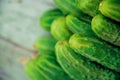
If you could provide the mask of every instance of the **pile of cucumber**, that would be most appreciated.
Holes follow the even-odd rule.
[[[29,60],[25,66],[25,71],[28,76],[29,76],[30,80],[120,80],[120,1],[118,0],[54,0],[55,4],[56,4],[57,8],[46,11],[40,18],[40,24],[43,29],[48,31],[50,32],[52,36],[46,36],[38,38],[34,44],[35,49],[40,53],[36,58]]]

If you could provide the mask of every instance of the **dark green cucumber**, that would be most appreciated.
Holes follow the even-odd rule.
[[[76,34],[75,34],[71,37],[69,41],[71,48],[79,54],[80,54],[90,59],[91,60],[103,65],[104,66],[110,69],[114,70],[118,72],[120,72],[120,52],[119,48],[115,47],[112,46],[96,38],[89,35],[88,36],[83,34],[78,33]]]
[[[99,8],[99,9],[103,15],[108,17],[119,22],[120,22],[120,0],[103,0],[100,5]]]
[[[115,73],[110,70],[106,68],[101,67],[101,66],[96,64],[92,62],[88,59],[74,52],[70,47],[68,42],[63,40],[61,41],[60,41],[57,43],[55,49],[56,47],[56,53],[57,59],[62,68],[63,68],[70,77],[74,80],[118,80],[120,79],[117,73]]]
[[[81,20],[76,17],[72,15],[68,15],[66,18],[66,23],[69,29],[74,33],[88,33],[92,35],[94,35],[94,33],[91,28],[91,24]]]
[[[41,37],[36,40],[34,46],[35,49],[43,53],[49,52],[54,53],[55,47],[55,45],[57,41],[52,37],[48,36],[43,36],[45,37]]]
[[[56,57],[48,53],[44,53],[46,54],[40,54],[40,55],[35,58],[37,59],[31,60],[25,65],[25,71],[28,76],[33,80],[72,80],[70,78],[63,70],[57,62],[56,59]]]
[[[50,10],[49,10],[43,13],[43,14],[40,18],[40,24],[42,28],[48,31],[50,31],[51,25],[54,20],[59,17],[63,16],[63,13],[58,9],[52,9]]]
[[[74,15],[75,15],[81,19],[86,21],[90,23],[91,19],[90,21],[91,17],[86,14],[85,14],[80,10],[76,4],[76,0],[54,0],[54,1],[60,10],[61,10],[66,14],[70,14],[70,13]]]
[[[51,33],[56,40],[63,40],[64,39],[68,40],[72,33],[71,32],[68,28],[66,24],[66,20],[65,17],[61,17],[57,19],[53,22],[53,23],[51,27]]]
[[[96,34],[96,35],[102,39],[111,43],[115,45],[120,46],[120,24],[117,23],[107,18],[100,14],[98,15],[96,15],[92,20],[92,29]]]
[[[91,16],[94,16],[99,13],[99,12],[98,8],[99,10],[99,5],[102,0],[77,0],[76,2],[80,10],[87,14]]]

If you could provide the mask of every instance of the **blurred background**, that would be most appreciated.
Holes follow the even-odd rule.
[[[33,44],[36,39],[41,36],[45,35],[49,35],[49,33],[41,29],[39,25],[39,19],[42,14],[47,10],[51,8],[54,8],[55,6],[52,0],[0,0],[0,80],[29,80],[27,76],[25,75],[23,67],[23,63],[22,65],[19,60],[23,57],[27,57],[27,58],[31,57],[31,56],[35,51],[32,47]]]

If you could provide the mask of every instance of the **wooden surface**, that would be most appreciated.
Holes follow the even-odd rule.
[[[27,57],[29,58],[33,54],[35,50],[32,47],[33,44],[36,39],[37,38],[44,35],[49,35],[49,33],[41,29],[39,25],[39,18],[42,13],[47,10],[51,8],[55,7],[52,1],[53,0],[0,0],[0,80],[29,80],[24,73],[23,66],[18,60],[21,57]]]

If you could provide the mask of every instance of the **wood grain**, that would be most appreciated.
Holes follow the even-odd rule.
[[[50,33],[45,31],[44,30],[40,28],[39,21],[40,16],[44,13],[43,12],[51,8],[54,8],[55,6],[52,1],[53,0],[0,0],[0,80],[29,80],[25,74],[24,71],[23,67],[24,67],[18,60],[19,58],[24,57],[31,58],[31,56],[35,51],[32,47],[33,44],[36,39],[36,38],[40,37],[44,35],[50,35]]]

